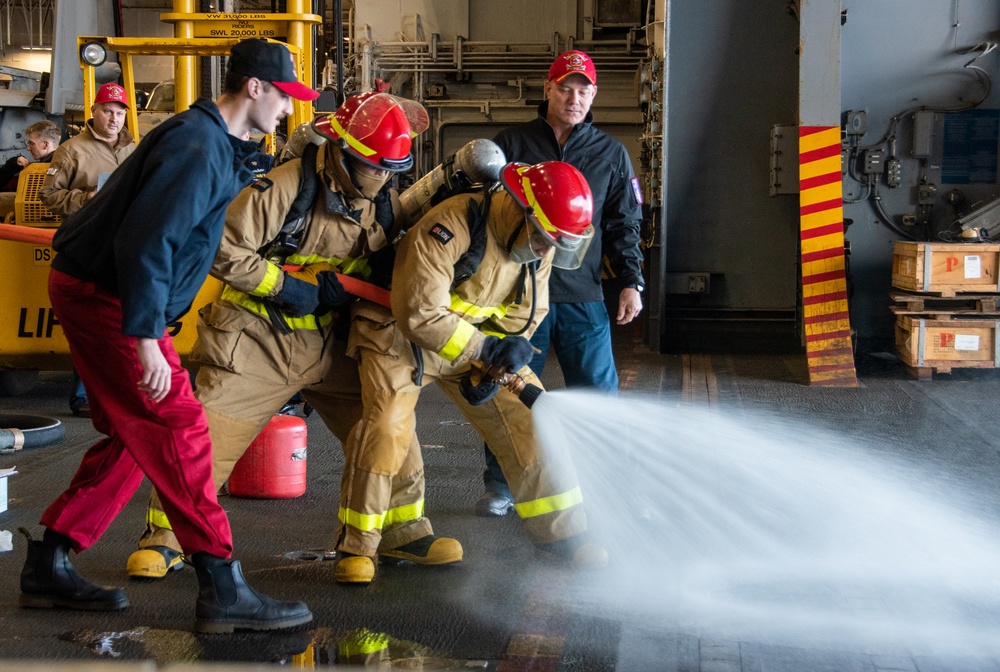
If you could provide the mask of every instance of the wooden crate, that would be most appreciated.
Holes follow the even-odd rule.
[[[948,373],[954,368],[1000,368],[1000,351],[998,347],[997,333],[1000,328],[1000,319],[931,319],[900,314],[896,320],[895,339],[897,354],[918,378],[926,378],[935,372]]]
[[[932,292],[944,296],[953,296],[958,292],[1000,292],[998,273],[1000,266],[1000,244],[971,244],[895,241],[892,268],[892,285],[897,288],[920,292]]]

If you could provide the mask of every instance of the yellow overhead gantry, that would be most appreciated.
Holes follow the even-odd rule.
[[[175,24],[175,38],[78,37],[78,55],[83,72],[85,119],[90,119],[90,103],[96,95],[95,67],[103,63],[109,52],[117,53],[122,72],[123,85],[133,96],[135,89],[134,55],[163,55],[175,58],[175,113],[187,109],[197,96],[199,88],[196,75],[197,57],[226,55],[233,44],[242,39],[257,37],[283,42],[296,60],[298,74],[304,83],[311,86],[312,58],[310,25],[320,23],[321,17],[305,12],[308,0],[287,0],[288,14],[193,14],[193,0],[174,0],[174,14],[163,14],[161,19]],[[29,235],[21,238],[0,238],[0,254],[6,261],[0,268],[0,286],[4,287],[4,299],[0,301],[0,393],[10,393],[12,381],[21,387],[22,374],[35,375],[36,370],[67,370],[70,365],[68,346],[52,310],[46,288],[53,251],[49,243],[52,229],[61,223],[56,217],[28,216],[23,209],[16,230]],[[220,295],[221,284],[209,276],[198,294],[189,313],[170,327],[176,349],[185,360],[196,338],[197,309]],[[314,113],[311,103],[295,100],[288,131],[313,119]],[[137,110],[131,105],[125,123],[139,141]],[[37,201],[35,192],[28,200]]]
[[[231,47],[243,38],[132,38],[80,36],[78,40],[78,52],[83,73],[83,86],[84,101],[93,101],[97,91],[95,68],[105,62],[108,52],[117,52],[122,72],[122,83],[125,89],[134,96],[135,80],[132,58],[137,55],[158,55],[180,57],[224,56],[228,54]],[[288,117],[289,132],[301,124],[314,119],[312,103],[293,99],[293,113]],[[195,99],[194,87],[181,87],[175,82],[175,112],[185,111]],[[138,112],[133,104],[127,111],[126,125],[138,141]],[[293,44],[282,43],[288,48],[296,62],[300,78],[305,70],[303,51]],[[84,104],[85,120],[89,120],[91,116],[89,104]]]

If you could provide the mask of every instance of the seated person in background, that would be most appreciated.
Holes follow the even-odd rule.
[[[14,212],[15,199],[19,177],[23,168],[33,161],[38,162],[48,163],[59,144],[62,136],[62,131],[56,123],[48,120],[43,120],[30,125],[25,129],[26,147],[31,156],[32,160],[22,155],[10,158],[0,169],[0,215],[0,219],[5,219]]]

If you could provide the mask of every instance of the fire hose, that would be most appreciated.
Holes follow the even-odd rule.
[[[528,383],[514,372],[510,372],[474,359],[472,363],[486,377],[505,387],[514,394],[530,409],[543,391],[540,387]],[[337,277],[346,292],[386,307],[391,307],[389,290],[355,278],[337,273]],[[56,230],[5,224],[0,224],[0,239],[44,245],[51,245]],[[286,270],[295,270],[296,267],[286,267]]]

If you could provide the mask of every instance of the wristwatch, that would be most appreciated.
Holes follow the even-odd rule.
[[[640,294],[644,291],[644,286],[640,283],[632,283],[625,286],[627,288],[633,289],[637,290]]]

